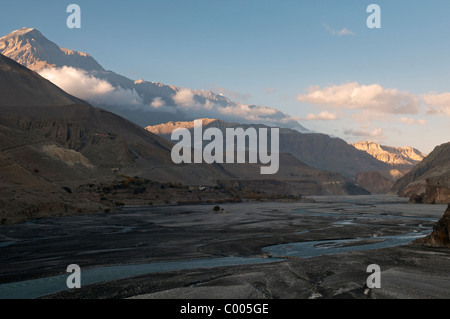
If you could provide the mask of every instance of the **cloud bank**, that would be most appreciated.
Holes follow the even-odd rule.
[[[142,99],[135,90],[126,90],[122,88],[113,87],[109,82],[91,76],[85,71],[71,67],[63,66],[65,67],[59,68],[45,69],[39,72],[40,75],[53,83],[68,93],[91,103],[100,105],[104,104],[116,106],[136,106],[144,104],[143,103]]]
[[[377,84],[366,85],[362,85],[356,82],[339,85],[335,85],[322,88],[315,86],[309,87],[306,94],[299,94],[296,100],[318,106],[324,106],[339,109],[353,109],[370,110],[376,112],[395,114],[416,114],[419,112],[420,104],[419,98],[415,95],[407,92],[401,92],[396,89],[386,89]]]
[[[450,93],[448,92],[447,92],[439,94],[435,93],[430,93],[423,96],[423,98],[427,106],[427,114],[442,114],[450,116]]]
[[[119,107],[125,110],[130,109],[136,109],[152,111],[172,112],[176,118],[176,112],[184,113],[186,117],[196,118],[205,117],[222,119],[227,121],[242,122],[250,122],[280,125],[291,124],[297,120],[271,107],[233,102],[222,96],[216,95],[209,91],[196,91],[186,88],[176,89],[174,94],[169,97],[154,96],[149,99],[148,105],[144,105],[143,98],[133,89],[126,89],[114,86],[107,81],[96,77],[83,70],[65,66],[61,68],[44,69],[38,73],[65,91],[94,105]]]
[[[331,113],[327,111],[323,111],[318,114],[309,114],[302,120],[312,121],[316,121],[320,120],[325,121],[337,120],[338,118],[336,114],[335,113]]]

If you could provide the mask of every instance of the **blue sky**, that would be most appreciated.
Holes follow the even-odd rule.
[[[449,1],[377,1],[345,0],[341,1],[295,0],[264,1],[240,0],[129,1],[30,0],[3,2],[0,14],[0,36],[22,27],[34,27],[60,46],[89,53],[106,68],[134,79],[140,78],[193,89],[210,89],[223,92],[239,102],[273,107],[300,119],[304,126],[317,131],[338,136],[350,142],[361,140],[373,140],[387,145],[416,147],[425,152],[430,152],[436,145],[449,141],[450,97],[443,94],[450,91],[450,40]],[[80,5],[82,12],[82,29],[68,29],[66,25],[66,6],[72,3]],[[374,2],[381,7],[382,29],[368,29],[366,7]],[[370,106],[356,102],[349,107],[345,92],[359,92],[362,102],[369,95],[381,101]],[[407,111],[399,112],[394,104],[405,99]],[[331,99],[317,98],[321,93],[333,95]],[[338,33],[347,30],[343,36]]]

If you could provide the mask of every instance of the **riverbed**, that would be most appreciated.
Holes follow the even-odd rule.
[[[409,244],[413,240],[426,235],[445,210],[444,205],[409,205],[405,199],[392,196],[345,196],[341,197],[313,197],[309,202],[289,203],[245,203],[221,205],[224,211],[214,212],[213,205],[150,207],[126,207],[116,213],[34,220],[20,225],[3,226],[0,230],[0,298],[37,298],[54,294],[96,297],[109,297],[98,293],[100,286],[108,287],[113,283],[127,282],[128,292],[114,297],[129,297],[135,295],[155,297],[168,295],[172,298],[186,296],[182,287],[189,286],[198,292],[214,289],[189,285],[205,274],[221,277],[225,273],[230,279],[234,269],[236,273],[273,267],[279,271],[288,265],[307,259],[319,266],[327,264],[326,258],[332,258],[372,252],[376,255],[384,251],[389,255],[389,250]],[[65,271],[69,264],[78,264],[81,268],[82,289],[70,292],[65,284],[68,275]],[[173,280],[159,279],[159,291],[153,287],[142,288],[143,277],[165,278],[166,274],[172,274],[181,281],[178,294],[171,285],[170,294],[164,286]],[[254,287],[241,286],[231,297],[259,296]],[[139,289],[134,291],[133,278],[141,278],[134,283]],[[291,298],[303,297],[293,292]],[[215,296],[208,291],[207,296]]]

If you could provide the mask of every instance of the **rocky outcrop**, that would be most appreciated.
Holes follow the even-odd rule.
[[[419,194],[413,193],[410,197],[410,202],[420,204],[445,204],[450,202],[450,188],[447,182],[446,183],[439,181],[432,181],[431,179],[427,179],[426,182],[425,191]]]
[[[402,197],[410,197],[411,202],[422,203],[448,204],[450,201],[450,143],[445,143],[435,148],[426,158],[403,177],[396,182],[390,191]]]
[[[366,152],[375,158],[385,163],[390,165],[394,168],[401,169],[410,169],[424,159],[427,156],[415,148],[409,147],[394,147],[381,145],[373,142],[365,141],[363,142],[358,142],[353,144],[354,147],[358,149]]]
[[[432,234],[431,234],[426,237],[418,239],[413,242],[414,244],[431,246],[436,247],[445,247],[450,248],[450,204],[449,204],[446,211],[441,219],[434,225]]]

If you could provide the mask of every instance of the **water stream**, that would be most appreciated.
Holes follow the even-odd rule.
[[[172,261],[168,262],[158,262],[143,264],[123,265],[82,269],[81,284],[83,286],[91,284],[161,272],[228,266],[260,264],[280,261],[290,257],[307,258],[325,255],[338,254],[347,252],[368,250],[406,245],[415,239],[426,236],[432,230],[419,224],[411,228],[411,232],[399,235],[337,240],[327,240],[287,243],[264,247],[263,251],[274,258],[268,258],[256,257],[252,258],[231,256],[227,257]],[[4,284],[0,284],[0,299],[24,299],[35,298],[62,291],[67,290],[66,280],[70,274],[62,274],[62,275]],[[428,222],[436,220],[431,218],[372,214],[347,214],[343,212],[335,213],[326,213],[310,212],[303,210],[294,210],[293,214],[301,214],[328,217],[333,217],[340,219],[331,224],[336,227],[343,227],[347,225],[366,225],[358,222],[376,219],[414,219]],[[16,240],[0,243],[0,248],[16,244]],[[306,234],[309,230],[303,230],[298,234]],[[124,228],[120,232],[128,232],[129,228]],[[394,223],[391,227],[398,227]]]

